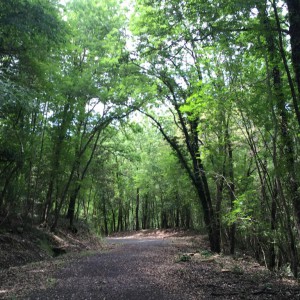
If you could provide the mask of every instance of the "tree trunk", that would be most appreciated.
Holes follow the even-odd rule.
[[[275,66],[273,69],[273,74],[275,94],[277,101],[278,109],[280,113],[281,123],[281,133],[283,146],[282,149],[286,162],[287,169],[289,180],[289,193],[292,199],[294,209],[298,227],[298,231],[300,231],[300,204],[299,185],[296,174],[295,159],[294,149],[292,139],[289,132],[289,128],[286,108],[286,104],[284,100],[284,96],[282,88],[281,78],[279,69]]]
[[[175,102],[174,106],[178,115],[185,139],[185,143],[192,162],[192,169],[190,166],[181,147],[174,138],[169,137],[162,126],[154,117],[147,113],[140,111],[153,120],[157,127],[176,154],[180,162],[187,172],[196,190],[198,197],[200,206],[202,206],[205,224],[209,238],[211,251],[219,253],[221,251],[220,236],[220,221],[218,220],[218,216],[214,211],[206,175],[200,156],[200,152],[198,134],[197,128],[198,124],[198,120],[196,120],[189,122],[191,128],[190,132],[187,127],[187,123],[180,110],[180,106]],[[176,97],[172,88],[172,87],[170,87],[174,100]]]
[[[38,154],[37,163],[36,178],[34,187],[33,198],[33,203],[35,203],[37,198],[40,198],[40,196],[38,192],[37,191],[39,186],[40,186],[42,165],[42,161],[44,149],[45,137],[46,128],[48,119],[47,115],[48,103],[47,103],[44,105],[42,117],[43,121],[41,138],[40,143],[39,156]],[[44,218],[40,216],[42,221],[43,221]],[[40,212],[40,214],[42,213],[44,212]]]
[[[206,175],[202,161],[200,157],[200,152],[198,132],[198,120],[190,121],[190,144],[188,147],[190,150],[193,166],[193,173],[194,183],[196,187],[199,199],[203,209],[204,219],[208,234],[210,243],[211,251],[219,253],[221,250],[220,225],[218,218],[219,217],[215,212],[213,208],[212,201]]]
[[[190,229],[191,225],[191,215],[190,206],[186,205],[185,208],[185,227],[186,229]]]
[[[13,179],[14,174],[18,172],[19,167],[17,164],[6,177],[4,186],[0,194],[0,209],[1,211],[3,204],[4,206],[5,195],[10,185],[12,177]]]
[[[300,86],[300,1],[298,0],[286,0],[286,1],[288,8],[288,13],[290,26],[289,30],[291,47],[292,57],[292,61],[295,73],[296,80],[298,91],[298,100],[299,102]]]
[[[202,182],[203,176],[206,182],[206,178],[205,175],[202,175],[202,179],[199,175],[196,174],[195,179],[197,184],[196,189],[197,187],[197,191],[200,201],[200,205],[202,205],[204,217],[204,221],[207,229],[210,245],[211,251],[218,253],[220,253],[221,249],[220,236],[220,226],[218,221],[216,220],[214,212],[212,208],[212,204],[210,196],[210,194],[206,194],[203,189],[202,184]],[[206,184],[207,186],[207,181]]]
[[[48,216],[53,203],[53,199],[52,199],[54,187],[54,182],[58,175],[60,167],[60,162],[62,149],[66,134],[69,123],[68,116],[70,105],[69,103],[68,103],[64,105],[63,114],[63,116],[60,127],[56,143],[54,147],[54,151],[51,170],[49,178],[48,190],[47,191],[45,204],[42,219],[42,223],[47,223],[48,219]]]
[[[73,228],[74,224],[74,217],[76,201],[78,194],[80,190],[80,185],[78,185],[73,191],[71,194],[70,199],[69,205],[68,207],[67,216],[66,216],[69,220],[70,229],[71,228]]]
[[[277,205],[276,203],[278,194],[277,189],[277,184],[275,181],[274,186],[274,192],[272,196],[271,209],[271,230],[272,234],[274,234],[276,229],[276,221],[277,209]],[[276,256],[274,240],[273,239],[273,243],[271,240],[271,244],[269,248],[269,261],[268,266],[270,270],[274,270],[276,265]]]
[[[294,110],[299,127],[300,127],[300,123],[299,96],[300,98],[299,89],[299,79],[297,83],[298,93],[296,91],[292,77],[289,67],[288,59],[286,53],[283,34],[282,33],[280,15],[279,17],[277,6],[275,0],[272,1],[272,2],[278,34],[278,42],[280,54],[281,56],[286,73],[291,93]],[[270,22],[267,16],[266,8],[264,8],[265,13],[266,35],[269,49],[271,45],[272,48],[270,53],[275,57],[276,53],[274,45],[275,41],[274,36],[270,32]],[[292,56],[292,62],[294,67],[295,73],[297,72],[297,59],[298,61],[298,66],[299,66],[299,53],[295,55],[298,56],[295,60]],[[292,49],[292,55],[293,57],[295,53]],[[295,32],[291,33],[295,36]],[[290,45],[295,48],[294,45]],[[278,62],[275,63],[278,65]],[[295,0],[299,2],[299,0]],[[298,14],[299,17],[299,11]],[[298,47],[299,50],[299,44]],[[297,73],[296,76],[297,78]]]
[[[233,153],[232,146],[229,133],[228,123],[227,121],[225,132],[225,138],[227,151],[228,159],[228,172],[230,183],[229,181],[228,187],[229,191],[230,203],[231,210],[233,210],[234,209],[235,191],[234,177],[233,162]],[[230,254],[234,255],[235,251],[235,242],[236,224],[237,223],[233,222],[230,227]]]
[[[139,211],[140,197],[139,188],[137,188],[136,197],[136,204],[135,219],[135,225],[136,225],[135,227],[136,231],[140,230],[139,221]]]
[[[145,198],[145,199],[143,203],[143,208],[142,225],[142,229],[147,229],[148,225],[148,217],[149,219],[148,212],[149,214],[148,209],[148,205],[149,199],[148,201],[148,196],[146,193]]]
[[[105,236],[108,236],[108,226],[107,215],[106,202],[106,198],[104,195],[102,198],[103,205],[103,209],[104,225],[104,230]]]
[[[76,171],[77,175],[76,176],[76,181],[75,186],[70,198],[69,206],[67,214],[67,217],[70,221],[70,226],[72,229],[73,225],[73,224],[75,209],[76,200],[80,191],[81,187],[81,183],[84,179],[90,165],[94,156],[96,148],[97,147],[100,135],[100,131],[99,131],[93,146],[92,151],[88,160],[82,172],[81,176],[79,176],[79,169],[81,161],[82,156],[85,152],[85,150],[79,149],[77,149],[75,155],[75,159],[73,167]],[[73,176],[73,175],[72,171],[70,176],[71,176],[69,180],[71,180]],[[85,144],[84,149],[87,149]]]
[[[122,232],[124,230],[123,225],[123,209],[121,199],[119,199],[119,203],[118,216],[117,231],[119,232]]]
[[[180,227],[180,213],[179,208],[176,208],[176,212],[175,223],[175,227],[178,228]]]
[[[116,219],[115,212],[112,208],[112,228],[113,232],[116,232]]]

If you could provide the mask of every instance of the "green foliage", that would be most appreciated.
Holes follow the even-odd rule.
[[[253,222],[255,222],[255,218],[257,215],[255,211],[256,211],[256,202],[252,200],[254,200],[256,196],[257,192],[256,190],[248,190],[243,194],[239,195],[239,197],[235,199],[233,208],[231,211],[224,215],[223,221],[229,225],[235,224],[236,222],[241,230],[249,229],[252,225]]]
[[[54,254],[53,249],[52,251],[52,246],[47,237],[46,236],[42,236],[39,241],[40,246],[41,250],[42,250],[47,254],[51,256],[55,255]]]
[[[184,254],[180,255],[177,261],[178,262],[187,262],[191,260],[191,256],[187,254]]]
[[[202,256],[205,256],[203,257],[208,258],[214,255],[214,253],[208,250],[204,250],[200,252]]]
[[[11,77],[20,81],[26,80],[23,74],[31,78],[32,81],[42,78],[44,72],[43,65],[45,60],[48,60],[48,53],[54,48],[63,43],[66,31],[64,23],[60,18],[59,9],[50,1],[35,1],[13,0],[2,1],[0,5],[0,62],[2,71]],[[19,72],[19,76],[16,78],[16,72]]]
[[[52,277],[48,277],[50,278],[47,278],[47,284],[49,288],[53,287],[57,282],[57,279]]]
[[[244,270],[240,267],[242,266],[236,265],[235,265],[231,268],[231,272],[234,274],[238,275],[242,275],[244,274]]]
[[[293,87],[293,55],[290,58],[289,17],[279,0],[272,4],[266,1],[221,1],[137,0],[132,11],[119,1],[71,0],[64,7],[54,0],[9,0],[0,2],[0,215],[19,214],[25,219],[55,224],[61,213],[66,211],[70,220],[83,217],[93,223],[97,231],[104,233],[136,228],[138,222],[141,228],[172,227],[195,227],[199,229],[221,226],[215,232],[222,232],[224,244],[236,242],[238,246],[253,249],[257,256],[264,257],[275,253],[277,263],[290,264],[295,274],[298,254],[298,233],[299,221],[297,215],[299,200],[299,139],[297,121],[294,116]],[[135,111],[140,110],[149,117],[148,121]],[[276,7],[279,20],[275,18]],[[205,190],[199,194],[199,187]]]

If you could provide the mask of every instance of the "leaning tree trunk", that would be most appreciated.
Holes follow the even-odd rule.
[[[81,189],[81,184],[85,177],[89,167],[94,157],[95,152],[98,145],[98,143],[101,131],[99,130],[96,137],[90,156],[81,174],[81,176],[79,176],[79,169],[81,162],[82,157],[85,152],[86,152],[87,148],[87,146],[91,143],[93,136],[92,134],[90,138],[89,138],[87,142],[84,146],[80,151],[77,148],[76,152],[74,164],[74,168],[75,168],[78,175],[74,189],[71,195],[67,214],[67,218],[69,218],[70,222],[70,228],[72,228],[74,224],[73,224],[75,209],[76,201],[79,193]]]
[[[220,225],[216,218],[215,213],[213,209],[209,191],[207,181],[206,175],[201,162],[199,162],[200,167],[198,172],[195,172],[195,183],[198,196],[201,205],[203,210],[204,220],[208,235],[209,238],[211,251],[219,253],[221,251],[220,234]]]
[[[190,121],[190,134],[189,149],[193,164],[193,171],[194,183],[196,187],[200,202],[203,208],[204,220],[208,233],[211,249],[214,252],[220,253],[221,249],[221,245],[220,224],[219,215],[214,211],[206,174],[202,161],[200,157],[200,150],[198,132],[198,120]]]
[[[191,130],[189,131],[187,127],[187,124],[180,110],[179,105],[175,104],[175,108],[179,118],[185,140],[186,145],[190,158],[192,161],[192,168],[188,162],[183,149],[178,143],[176,139],[168,136],[160,122],[156,120],[153,116],[140,110],[143,113],[151,119],[175,153],[177,157],[189,176],[198,195],[199,203],[203,210],[204,221],[209,238],[211,251],[219,253],[221,250],[220,227],[220,222],[218,216],[214,211],[206,174],[200,155],[197,126],[198,126],[197,121],[191,122]]]

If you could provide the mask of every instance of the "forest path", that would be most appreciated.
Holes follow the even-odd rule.
[[[170,240],[155,237],[139,238],[108,238],[107,243],[115,245],[114,249],[105,253],[101,253],[82,258],[78,261],[67,266],[57,273],[55,277],[55,283],[53,287],[36,293],[27,299],[187,299],[184,294],[184,287],[179,287],[178,282],[174,283],[174,272],[177,267],[175,263],[175,256],[178,252]]]
[[[272,278],[266,275],[260,275],[257,271],[253,274],[235,271],[224,272],[214,258],[203,259],[196,261],[193,257],[187,261],[178,261],[182,252],[195,250],[195,243],[194,239],[161,237],[148,235],[150,236],[140,236],[108,238],[107,242],[114,245],[113,249],[107,252],[94,254],[90,256],[83,257],[61,269],[55,276],[54,283],[51,288],[38,291],[24,299],[116,299],[141,300],[158,299],[177,300],[184,299],[188,300],[199,299],[299,299],[292,287],[272,282]]]

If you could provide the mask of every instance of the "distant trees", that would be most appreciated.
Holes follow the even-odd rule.
[[[96,218],[94,222],[100,226],[103,233],[117,231],[156,228],[191,228],[197,224],[194,220],[195,194],[190,190],[191,184],[166,143],[162,142],[159,138],[159,134],[155,129],[151,128],[149,123],[141,119],[139,124],[131,123],[129,127],[123,125],[114,135],[110,130],[110,138],[103,143],[101,163],[98,159],[97,165],[101,165],[101,172],[97,169],[91,169],[91,173],[98,197],[94,198],[94,206],[99,210],[100,220]]]

